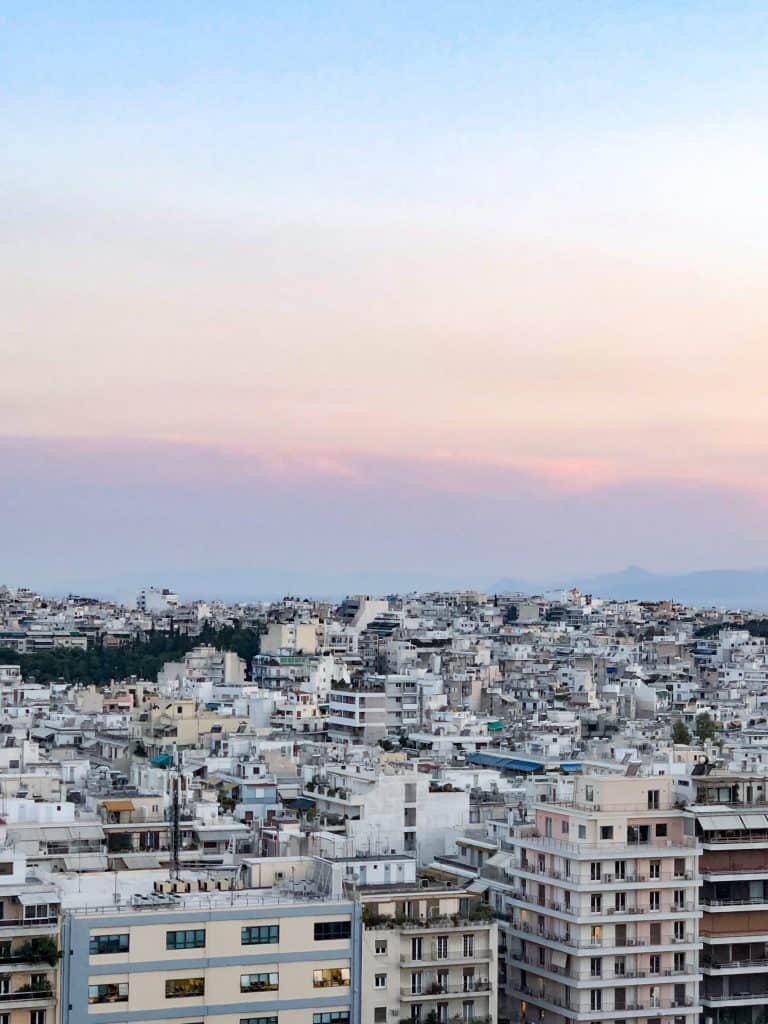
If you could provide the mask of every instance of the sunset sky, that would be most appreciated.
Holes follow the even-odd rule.
[[[768,6],[749,2],[390,2],[10,2],[0,12],[1,231],[0,236],[0,582],[53,586],[125,575],[168,573],[187,567],[286,569],[311,589],[319,575],[365,570],[425,577],[556,577],[639,564],[661,571],[766,565],[768,497]]]

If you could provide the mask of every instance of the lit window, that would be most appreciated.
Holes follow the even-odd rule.
[[[128,999],[128,982],[123,983],[109,983],[89,985],[88,992],[88,998],[89,1004],[105,1003],[126,1002]]]
[[[350,986],[350,968],[325,968],[319,969],[313,971],[313,986],[317,988]]]
[[[203,996],[205,993],[205,979],[202,977],[192,977],[194,978],[171,979],[167,979],[165,983],[165,994],[166,998],[186,998]]]
[[[260,973],[240,975],[240,988],[241,992],[275,991],[279,989],[279,976],[278,972],[264,972]]]

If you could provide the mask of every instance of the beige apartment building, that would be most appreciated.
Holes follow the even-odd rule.
[[[414,885],[401,888],[368,886],[358,890],[363,909],[362,951],[361,1020],[367,1024],[382,1024],[386,1021],[415,1022],[422,1024],[497,1024],[497,924],[476,894],[424,879]]]
[[[272,890],[241,890],[228,893],[193,893],[175,897],[156,895],[127,906],[68,908],[63,919],[61,1024],[158,1024],[169,1021],[192,1022],[205,1020],[209,1024],[351,1024],[359,1020],[357,975],[354,969],[357,953],[355,904],[345,901],[310,899]]]
[[[505,1014],[509,1019],[546,1024],[631,1024],[696,1024],[699,1013],[699,958],[698,856],[692,821],[674,802],[672,777],[578,777],[551,797],[535,805],[535,823],[515,829],[506,844],[511,852],[503,869],[487,866],[482,873],[492,879],[494,908],[505,917],[502,975],[505,981]]]

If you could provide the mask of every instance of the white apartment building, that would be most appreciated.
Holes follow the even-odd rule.
[[[505,843],[512,856],[495,858],[481,872],[489,881],[493,906],[504,917],[502,974],[505,982],[505,1010],[514,1020],[561,1024],[587,1024],[598,1021],[613,1024],[696,1024],[699,1012],[699,856],[691,822],[673,800],[673,778],[587,776],[576,779],[572,791],[536,803],[534,825],[518,827]]]

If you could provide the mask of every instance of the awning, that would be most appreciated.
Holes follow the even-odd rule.
[[[467,888],[468,892],[480,894],[486,892],[489,887],[488,881],[481,879],[477,879],[471,883]]]
[[[87,853],[79,856],[75,855],[65,856],[63,860],[65,871],[74,873],[85,871],[107,871],[108,865],[106,856],[98,853]]]
[[[764,814],[756,813],[740,814],[740,816],[745,828],[750,829],[764,829],[768,828],[768,817]]]
[[[698,821],[704,831],[742,831],[744,827],[740,816],[735,814],[719,815],[715,814],[698,817]]]
[[[582,764],[579,762],[562,762],[560,765],[560,769],[565,773],[578,773],[582,771]]]
[[[41,891],[36,892],[24,893],[17,894],[16,898],[24,907],[41,905],[58,904],[60,901],[58,896],[55,892]]]
[[[150,853],[135,853],[131,854],[125,853],[120,856],[119,860],[123,863],[124,867],[129,870],[152,869],[158,869],[162,867],[162,863],[156,854]]]
[[[553,950],[551,954],[551,961],[554,967],[565,968],[567,965],[567,954],[561,951]]]
[[[124,800],[107,800],[103,801],[103,806],[109,811],[134,811],[134,803],[130,800],[122,799]]]

